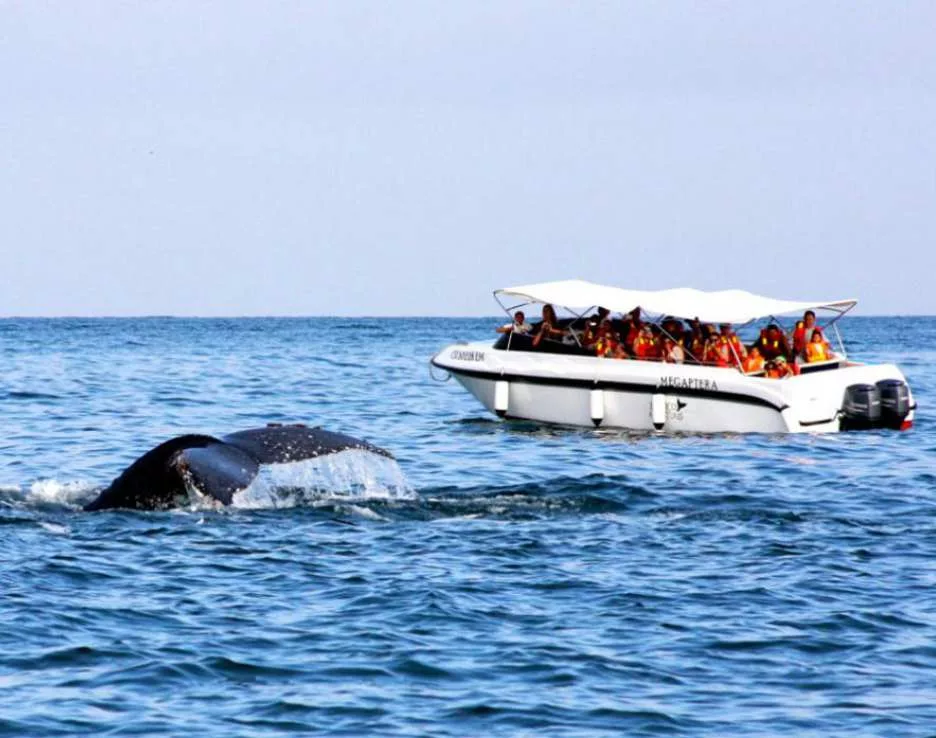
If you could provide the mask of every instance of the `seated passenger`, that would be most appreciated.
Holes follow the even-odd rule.
[[[768,362],[782,356],[785,360],[789,354],[789,349],[785,336],[777,324],[773,323],[762,330],[759,338],[756,344],[762,355]]]
[[[666,316],[661,323],[661,326],[664,334],[667,334],[673,338],[674,342],[679,343],[684,339],[684,328],[682,321],[671,316]]]
[[[627,332],[624,336],[624,340],[627,346],[632,346],[638,337],[643,326],[643,323],[640,317],[640,308],[638,307],[632,310],[625,322]]]
[[[768,362],[766,368],[766,377],[776,379],[780,379],[793,376],[794,372],[792,368],[783,356],[780,356]]]
[[[804,356],[806,351],[807,335],[804,321],[801,320],[796,322],[792,337],[792,342],[793,352],[795,356]]]
[[[627,358],[627,354],[621,345],[619,337],[614,330],[609,320],[606,318],[601,324],[598,329],[597,337],[594,346],[596,356],[606,358],[613,358],[622,359]]]
[[[722,323],[720,326],[720,335],[727,338],[736,356],[736,362],[743,360],[747,353],[747,351],[737,334],[734,332],[730,323]]]
[[[554,308],[549,304],[545,304],[542,309],[542,320],[538,329],[532,341],[534,347],[538,346],[543,338],[560,339],[565,333],[561,328],[557,327],[557,320]]]
[[[663,360],[668,363],[683,364],[685,360],[685,352],[681,343],[674,340],[668,335],[663,337]]]
[[[820,327],[816,323],[816,316],[814,310],[808,310],[804,312],[803,318],[804,330],[806,336],[811,336],[813,330]]]
[[[756,374],[764,371],[765,367],[765,361],[758,348],[755,344],[751,349],[742,362],[742,369],[745,374]]]
[[[589,317],[585,322],[584,328],[580,336],[581,344],[583,348],[593,348],[598,336],[599,328],[604,321],[608,319],[610,312],[608,309],[599,306],[596,314]]]
[[[702,356],[703,363],[708,364],[717,364],[717,347],[719,335],[713,324],[706,323],[702,325],[702,332],[704,339],[704,346]]]
[[[731,346],[731,342],[729,338],[723,335],[719,335],[709,340],[707,346],[706,363],[712,364],[719,367],[728,367],[737,366],[737,360]]]
[[[697,317],[690,321],[690,330],[685,336],[683,344],[686,350],[688,359],[695,363],[703,363],[705,352],[705,334],[701,323]]]
[[[834,355],[831,350],[829,345],[825,340],[820,330],[817,327],[812,333],[810,342],[806,346],[806,359],[807,363],[821,362],[833,359]]]
[[[633,356],[638,359],[645,360],[654,360],[660,358],[659,345],[649,325],[643,324],[638,335],[632,345]]]
[[[527,334],[532,331],[532,325],[526,322],[524,311],[517,311],[514,315],[513,322],[496,328],[496,333],[506,333]]]

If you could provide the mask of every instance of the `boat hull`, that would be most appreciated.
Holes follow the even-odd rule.
[[[450,346],[432,358],[433,365],[447,371],[488,410],[502,417],[577,426],[688,433],[736,432],[740,433],[835,432],[841,429],[841,408],[845,389],[850,385],[904,378],[897,366],[853,364],[781,380],[746,376],[733,369],[713,367],[498,350],[484,344]],[[913,410],[905,419],[912,424]]]

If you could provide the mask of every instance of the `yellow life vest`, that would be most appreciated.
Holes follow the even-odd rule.
[[[600,338],[594,343],[597,356],[601,357],[610,355],[614,351],[615,343],[612,339],[606,338]]]
[[[828,360],[830,357],[825,343],[821,342],[811,342],[806,345],[807,362],[810,363],[824,361]]]

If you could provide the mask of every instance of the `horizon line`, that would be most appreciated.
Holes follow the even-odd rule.
[[[372,314],[218,314],[200,314],[143,313],[139,314],[113,314],[93,315],[71,314],[43,315],[1,315],[0,321],[15,320],[137,320],[169,319],[201,320],[320,319],[469,319],[500,318],[499,314],[388,314],[384,315]],[[842,318],[929,318],[936,317],[936,313],[908,313],[852,314]]]

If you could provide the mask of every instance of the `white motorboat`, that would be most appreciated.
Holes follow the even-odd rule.
[[[814,301],[775,300],[739,290],[708,292],[685,288],[656,291],[627,290],[576,280],[569,280],[498,289],[494,296],[509,317],[516,308],[531,304],[559,306],[571,316],[557,322],[561,337],[536,336],[537,326],[506,331],[494,342],[461,343],[446,347],[432,358],[432,365],[451,374],[489,410],[502,417],[577,426],[677,432],[830,432],[881,427],[904,429],[911,427],[916,405],[903,374],[894,364],[865,364],[849,360],[836,321],[855,306],[856,300]],[[811,363],[789,356],[798,373],[784,378],[770,378],[762,372],[744,371],[740,357],[729,366],[717,366],[689,352],[682,364],[659,360],[598,357],[583,339],[589,313],[600,306],[612,314],[639,315],[658,336],[667,332],[662,326],[691,321],[739,326],[738,335],[759,329],[757,321],[766,320],[780,327],[780,316],[800,315],[810,310],[827,319],[822,330],[826,341],[836,340],[827,359]]]

